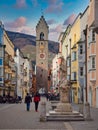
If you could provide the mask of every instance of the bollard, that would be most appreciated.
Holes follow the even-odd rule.
[[[45,122],[46,120],[46,102],[41,102],[40,117],[40,121],[42,122]]]
[[[89,103],[85,103],[85,108],[84,106],[85,110],[84,114],[85,120],[93,120],[91,119],[90,108],[90,104]]]
[[[82,115],[83,113],[83,107],[84,109],[83,105],[84,107],[83,103],[80,103],[79,106],[79,111]]]

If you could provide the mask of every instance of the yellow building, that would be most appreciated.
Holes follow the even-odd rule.
[[[3,94],[8,95],[14,96],[15,92],[16,82],[15,81],[16,75],[16,71],[14,59],[14,45],[13,44],[8,37],[6,31],[4,31],[3,39],[3,43],[5,47],[4,52],[4,85],[3,90],[4,88]]]
[[[78,103],[80,95],[79,97],[79,88],[78,73],[78,43],[80,39],[80,20],[81,14],[79,14],[72,25],[68,25],[64,33],[63,34],[61,45],[62,51],[61,50],[62,55],[64,58],[66,62],[67,68],[67,77],[66,77],[69,82],[70,80],[71,90],[71,98],[72,102]]]
[[[16,82],[15,81],[16,75],[16,71],[14,59],[14,46],[13,44],[8,37],[6,32],[4,28],[4,26],[0,20],[0,94],[1,96],[5,95],[9,95],[13,96],[15,93]]]
[[[78,103],[79,99],[79,88],[78,73],[78,42],[80,39],[80,20],[81,14],[79,14],[75,20],[71,28],[70,34],[71,38],[70,36],[71,40],[70,38],[71,46],[71,80],[72,94],[72,101],[76,103]]]

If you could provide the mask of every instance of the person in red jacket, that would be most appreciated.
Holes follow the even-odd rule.
[[[38,92],[36,92],[36,94],[34,96],[35,110],[37,113],[38,111],[38,107],[40,99],[40,96]]]

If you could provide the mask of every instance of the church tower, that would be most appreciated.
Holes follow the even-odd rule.
[[[37,90],[42,89],[46,91],[47,93],[48,83],[48,38],[49,28],[45,20],[44,16],[41,16],[41,17],[36,27],[36,84]]]

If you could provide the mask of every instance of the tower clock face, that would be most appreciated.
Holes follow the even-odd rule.
[[[45,54],[44,53],[40,53],[40,58],[43,59],[45,58]]]

